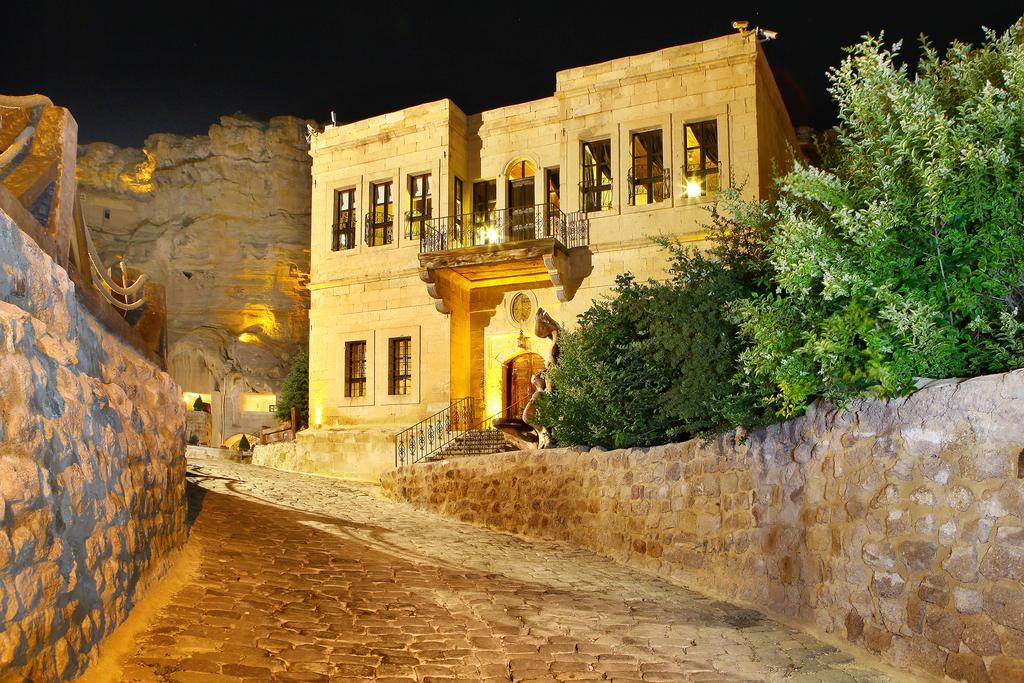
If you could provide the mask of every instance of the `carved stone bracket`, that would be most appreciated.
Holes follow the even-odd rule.
[[[420,279],[427,284],[427,289],[428,295],[435,299],[435,308],[441,313],[446,315],[451,313],[452,309],[448,302],[445,301],[443,294],[443,286],[440,278],[433,268],[422,268],[420,271]]]
[[[543,262],[554,288],[556,297],[559,302],[571,301],[582,282],[593,271],[590,250],[586,247],[569,250],[555,250],[551,253],[544,256]]]

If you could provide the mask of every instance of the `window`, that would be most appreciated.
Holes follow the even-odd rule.
[[[629,178],[629,204],[639,206],[660,202],[666,199],[670,185],[663,162],[663,146],[661,130],[633,133],[631,137],[632,164]]]
[[[351,341],[345,343],[345,397],[364,397],[366,393],[366,341]]]
[[[380,246],[392,243],[393,206],[392,193],[392,182],[386,182],[380,183],[371,184],[370,189],[372,204],[371,211],[367,216],[365,241],[368,246]]]
[[[347,250],[355,247],[356,226],[355,213],[355,189],[350,189],[335,191],[335,218],[332,228],[332,251]]]
[[[583,142],[581,146],[581,209],[586,212],[599,211],[611,208],[612,202],[611,140],[607,139],[597,141]]]
[[[402,337],[389,339],[389,395],[407,395],[411,392],[412,378],[411,337]]]
[[[451,229],[452,233],[451,237],[457,244],[461,244],[463,236],[463,215],[464,211],[463,186],[463,181],[457,177],[453,177],[454,181],[453,194],[453,212]]]
[[[489,221],[492,213],[496,210],[496,180],[487,180],[473,183],[473,219],[474,225],[481,225]]]
[[[684,175],[686,183],[686,193],[688,197],[695,198],[705,194],[716,192],[720,189],[717,121],[711,120],[686,125],[684,131]]]
[[[456,217],[461,216],[464,210],[463,193],[463,181],[457,177],[453,177],[453,213]]]
[[[103,218],[106,220],[110,219],[111,215],[110,209],[108,208],[104,208],[103,211]]]
[[[560,216],[560,170],[556,168],[545,170],[547,220],[548,236],[556,234]]]
[[[423,233],[427,220],[431,219],[432,209],[432,190],[431,173],[409,176],[410,209],[406,215],[407,230],[406,239],[419,239]]]

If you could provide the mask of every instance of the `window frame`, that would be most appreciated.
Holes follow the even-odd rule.
[[[580,140],[580,210],[585,213],[599,212],[612,209],[614,204],[613,146],[611,137],[603,137],[589,140]],[[602,160],[600,155],[594,153],[597,145],[607,145],[607,151],[606,160]],[[593,175],[593,182],[588,182],[588,175]],[[593,163],[588,163],[588,150],[589,158],[593,159]],[[607,192],[607,203],[603,200]],[[605,175],[601,173],[602,169],[606,170]],[[588,174],[588,169],[592,169],[592,173]],[[605,176],[608,182],[603,182]]]
[[[690,199],[700,199],[721,191],[722,187],[721,171],[722,161],[720,152],[721,146],[721,138],[717,118],[709,118],[701,120],[689,121],[684,124],[682,132],[683,152],[683,183],[684,195]],[[688,134],[692,128],[701,128],[710,126],[714,132],[714,169],[708,169],[707,164],[710,155],[705,152],[706,146],[701,143],[701,138],[695,133],[694,137],[699,142],[697,147],[690,146]],[[701,194],[697,196],[690,196],[688,192],[688,185],[692,179],[698,180],[701,187]],[[689,155],[690,150],[699,150],[700,163],[698,168],[691,170]],[[715,181],[715,188],[708,190],[708,181],[712,177]]]
[[[671,183],[665,161],[664,132],[661,127],[644,130],[631,131],[629,136],[630,154],[629,187],[629,206],[648,206],[666,201],[671,197]],[[643,188],[643,196],[647,199],[642,203],[637,203],[639,188]],[[638,162],[642,158],[644,162],[645,174],[638,173]],[[639,141],[643,150],[643,155],[637,155],[637,145]],[[656,175],[653,171],[656,167],[660,171]],[[649,144],[656,141],[656,145]]]
[[[431,172],[423,172],[425,173],[411,174],[408,177],[409,209],[406,213],[406,229],[405,238],[411,240],[419,240],[424,233],[426,226],[426,222],[432,218],[433,194],[433,181]],[[417,194],[415,185],[418,180],[422,180],[422,192]],[[421,209],[417,211],[417,202],[421,202]]]
[[[357,246],[356,227],[356,191],[354,187],[335,189],[334,194],[334,219],[332,223],[332,234],[331,251],[335,252],[352,250]],[[342,209],[342,196],[347,196],[349,200],[347,209]],[[347,240],[349,246],[344,246]],[[342,224],[347,222],[347,226]]]
[[[392,178],[370,183],[369,211],[366,215],[366,232],[364,239],[366,246],[371,247],[386,246],[392,244],[393,240],[394,210],[394,196],[393,192],[394,182]],[[386,188],[386,201],[378,204],[377,197],[377,187]],[[382,207],[383,211],[379,212],[377,207]],[[378,221],[378,212],[382,216]]]
[[[412,394],[413,370],[412,336],[406,335],[398,337],[389,337],[388,342],[388,396],[407,396]],[[400,368],[405,372],[399,372]]]
[[[350,340],[345,342],[344,351],[344,397],[353,399],[366,398],[367,394],[368,375],[367,370],[367,360],[368,344],[366,339],[360,340]],[[361,375],[352,374],[356,363],[361,363]],[[361,356],[359,361],[353,354],[353,350],[361,348]],[[359,388],[358,393],[354,391],[355,386]]]

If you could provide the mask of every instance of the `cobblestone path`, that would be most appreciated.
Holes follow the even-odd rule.
[[[375,679],[383,681],[482,680],[746,681],[761,680],[824,681],[884,681],[897,679],[805,634],[769,620],[758,613],[709,598],[584,551],[479,529],[383,499],[374,487],[218,461],[196,460],[189,465],[194,497],[201,505],[189,542],[198,544],[200,559],[196,578],[172,597],[134,641],[131,653],[121,660],[122,681],[336,681]]]

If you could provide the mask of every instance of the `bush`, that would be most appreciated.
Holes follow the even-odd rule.
[[[309,392],[308,383],[308,355],[306,349],[300,349],[296,355],[291,368],[282,384],[281,393],[277,400],[275,416],[282,421],[290,420],[291,406],[297,407],[302,423],[308,425],[308,396]]]
[[[246,435],[243,434],[240,440],[237,445],[238,450],[242,452],[248,452],[251,447]]]
[[[612,297],[600,300],[580,316],[577,328],[561,337],[559,361],[551,376],[555,393],[541,397],[538,417],[559,444],[589,444],[615,448],[653,445],[716,432],[738,423],[760,422],[754,397],[736,382],[741,346],[729,307],[752,292],[766,271],[763,250],[766,226],[761,219],[767,207],[742,203],[737,192],[729,191],[724,198],[726,212],[713,211],[710,226],[711,250],[706,254],[665,239],[659,241],[670,254],[669,280],[640,283],[631,275],[619,276]]]
[[[192,408],[195,411],[203,411],[205,407],[204,403],[201,396],[197,396]]]
[[[773,268],[773,287],[739,307],[738,321],[747,347],[741,357],[753,385],[764,389],[764,400],[782,418],[798,413],[817,395],[841,403],[853,396],[892,396],[910,391],[918,378],[974,375],[1020,367],[1024,358],[1024,196],[1024,47],[1018,39],[1019,26],[1001,36],[990,33],[978,49],[955,42],[943,58],[925,42],[917,76],[897,64],[899,44],[887,49],[880,39],[866,38],[830,76],[841,122],[835,144],[821,169],[800,164],[780,181],[781,195],[770,216],[776,228],[767,248]]]

